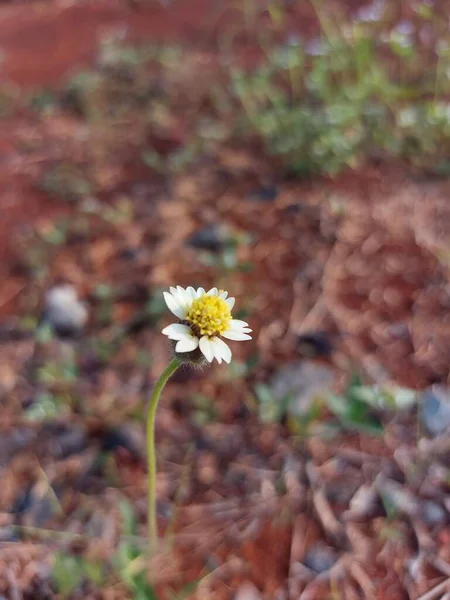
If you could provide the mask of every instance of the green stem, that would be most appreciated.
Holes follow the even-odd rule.
[[[157,537],[156,500],[156,462],[155,439],[155,423],[156,411],[161,393],[166,383],[182,363],[179,359],[173,358],[161,375],[156,383],[151,395],[149,405],[147,420],[147,444],[148,466],[148,530],[149,542],[153,547],[156,546]]]

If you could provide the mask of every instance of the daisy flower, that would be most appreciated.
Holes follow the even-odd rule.
[[[190,286],[185,289],[180,286],[170,288],[170,292],[164,292],[164,299],[171,312],[179,319],[178,323],[167,326],[162,332],[170,339],[176,341],[175,350],[176,354],[191,353],[189,359],[194,360],[203,356],[211,363],[215,358],[220,364],[223,360],[228,364],[231,359],[231,351],[229,347],[221,338],[238,341],[252,339],[249,334],[251,330],[246,322],[232,318],[231,311],[235,302],[234,297],[229,297],[227,292],[213,288],[207,292],[202,288],[195,289]]]

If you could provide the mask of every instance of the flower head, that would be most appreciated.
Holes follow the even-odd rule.
[[[220,363],[224,360],[228,364],[231,359],[231,350],[221,337],[238,341],[252,339],[249,334],[251,330],[246,322],[232,318],[231,311],[236,300],[228,296],[227,292],[213,288],[207,292],[201,287],[196,290],[192,287],[184,288],[177,286],[177,288],[171,287],[169,292],[164,292],[164,297],[168,307],[174,315],[178,317],[179,322],[168,326],[161,332],[176,342],[175,353],[192,353],[198,351],[211,363],[214,358]]]

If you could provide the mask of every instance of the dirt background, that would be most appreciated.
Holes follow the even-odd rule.
[[[96,184],[97,210],[88,212],[47,192],[41,184],[50,164],[90,164],[89,142],[111,144],[107,133],[86,134],[86,123],[62,110],[38,116],[21,99],[40,90],[57,89],[75,73],[95,63],[100,38],[117,31],[126,41],[180,44],[185,50],[180,79],[187,92],[205,86],[219,61],[219,39],[239,19],[239,9],[221,1],[140,2],[3,2],[0,7],[1,77],[8,97],[18,101],[13,111],[0,120],[0,359],[1,395],[0,592],[7,598],[142,598],[110,564],[121,542],[119,503],[126,498],[135,509],[137,544],[145,533],[146,468],[142,418],[145,396],[170,355],[159,329],[170,317],[156,309],[149,315],[144,308],[169,285],[218,285],[235,295],[255,333],[253,342],[232,347],[239,367],[180,372],[168,388],[158,418],[160,525],[171,541],[143,569],[161,598],[181,597],[226,599],[443,598],[450,593],[448,436],[427,437],[418,423],[417,410],[382,414],[383,436],[341,431],[327,438],[323,427],[330,415],[325,408],[307,436],[293,430],[288,418],[264,424],[258,416],[252,389],[290,368],[333,376],[340,391],[356,371],[369,383],[402,385],[422,392],[433,384],[450,384],[449,265],[440,259],[450,248],[449,182],[413,173],[403,164],[374,164],[333,178],[304,182],[282,179],[277,165],[258,149],[219,144],[209,159],[184,172],[160,176],[144,166],[130,144],[115,148],[112,159],[97,155],[92,167]],[[81,338],[40,341],[25,322],[31,316],[38,328],[47,290],[59,283],[70,283],[89,308],[89,322]],[[216,223],[241,237],[234,270],[202,262],[191,236]],[[51,583],[55,554],[62,552],[105,565],[104,580],[98,585],[84,578],[68,596]],[[184,144],[187,126],[180,117],[162,134],[153,129],[146,141],[163,153]],[[30,422],[25,412],[46,392],[68,401],[56,416]],[[308,3],[291,8],[293,29],[312,38],[320,27]],[[238,38],[236,48],[246,60],[254,52],[250,33]],[[42,242],[64,221],[65,240],[57,245]],[[192,581],[199,581],[196,590],[184,596],[170,595]],[[356,0],[339,5],[349,17],[362,4]],[[410,16],[410,3],[398,3],[399,19]],[[112,297],[98,293],[103,284],[115,289]],[[51,370],[64,363],[70,373]]]

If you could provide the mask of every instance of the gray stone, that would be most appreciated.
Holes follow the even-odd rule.
[[[425,391],[422,395],[420,401],[420,418],[423,425],[429,434],[433,436],[437,436],[447,431],[450,427],[450,390],[443,386],[436,385]]]
[[[187,241],[187,244],[192,247],[213,252],[218,252],[223,249],[225,242],[225,236],[223,231],[216,223],[211,223],[193,233]]]
[[[258,202],[274,202],[278,195],[278,190],[277,186],[273,185],[266,185],[254,189],[248,194],[247,199]]]
[[[420,508],[420,515],[423,520],[427,525],[432,527],[438,525],[443,525],[447,521],[449,516],[447,511],[439,504],[436,502],[430,500],[423,503]]]
[[[361,521],[375,516],[379,510],[381,505],[379,496],[374,484],[365,484],[360,486],[352,498],[349,505],[349,509],[346,514],[347,520],[354,521]]]
[[[76,289],[71,285],[56,285],[47,292],[45,300],[44,320],[60,335],[74,335],[80,332],[86,323],[88,316],[88,312],[86,307],[78,298]]]
[[[318,542],[309,548],[304,558],[303,563],[306,567],[319,574],[330,570],[337,560],[337,554],[332,548],[320,542]]]
[[[0,467],[5,467],[14,456],[28,447],[36,435],[32,428],[17,427],[16,429],[12,429],[8,432],[4,432],[0,438]]]
[[[261,600],[262,597],[260,593],[254,585],[250,583],[243,583],[239,588],[234,596],[234,600]]]
[[[292,400],[288,406],[290,411],[297,415],[304,415],[309,409],[316,398],[322,395],[331,388],[334,380],[334,376],[333,372],[329,367],[310,361],[305,360],[291,363],[279,370],[273,378],[271,384],[272,392],[274,399],[280,402],[285,400],[289,396]]]

